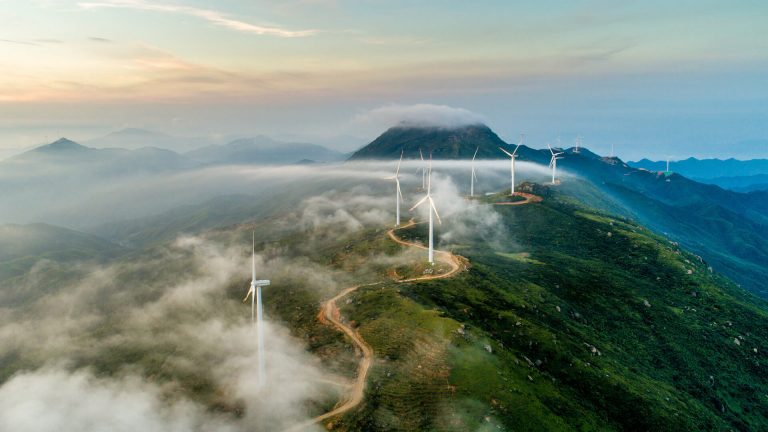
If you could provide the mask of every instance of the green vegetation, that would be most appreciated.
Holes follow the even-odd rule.
[[[292,258],[288,264],[268,264],[280,286],[265,288],[267,314],[289,327],[332,377],[353,378],[359,360],[352,345],[340,333],[316,320],[320,303],[345,287],[372,282],[382,283],[362,288],[339,302],[344,317],[374,349],[375,357],[362,406],[331,421],[334,430],[447,430],[763,430],[768,428],[768,306],[710,268],[709,263],[626,217],[605,210],[612,202],[585,182],[548,188],[533,184],[520,185],[523,190],[545,197],[544,202],[515,206],[495,206],[510,243],[491,246],[481,239],[465,239],[454,249],[470,260],[468,270],[448,279],[403,283],[391,279],[424,274],[424,250],[401,246],[387,237],[385,227],[368,227],[352,232],[333,225],[296,227],[299,216],[279,208],[266,211],[256,223],[213,229],[231,209],[234,224],[254,209],[235,197],[200,205],[196,212],[169,213],[167,225],[137,223],[118,235],[144,245],[164,242],[182,232],[206,231],[207,240],[218,245],[248,245],[254,229],[259,240],[256,248],[266,260]],[[152,382],[168,383],[211,410],[241,416],[246,405],[218,385],[209,365],[214,354],[175,337],[189,319],[214,318],[229,326],[246,320],[241,302],[248,273],[207,294],[206,302],[186,304],[143,323],[139,333],[129,325],[130,312],[161,299],[180,273],[191,283],[200,277],[192,252],[169,251],[160,243],[114,260],[109,282],[96,281],[93,298],[104,315],[75,334],[77,349],[63,348],[73,368],[89,366],[99,376],[117,375],[127,368],[138,370]],[[85,269],[56,264],[38,275],[37,290],[15,293],[11,278],[2,285],[5,304],[26,304],[84,278]],[[0,383],[18,370],[39,368],[46,359],[19,350],[0,353]],[[114,245],[88,236],[66,241],[65,255],[90,259],[114,249]],[[332,408],[340,395],[329,393],[307,403],[307,412],[316,415]],[[424,223],[397,231],[400,238],[425,243],[427,232]],[[499,194],[478,198],[489,205],[504,198]],[[446,218],[443,230],[456,221]],[[24,256],[42,253],[30,249]]]
[[[516,243],[509,251],[487,250],[486,244],[474,244],[462,249],[472,265],[469,271],[451,279],[374,287],[355,294],[343,310],[375,350],[378,360],[370,380],[366,406],[333,425],[340,430],[491,430],[499,426],[506,430],[757,430],[768,428],[768,375],[766,363],[768,309],[765,304],[707,268],[709,264],[633,222],[553,199],[540,204],[498,208]],[[401,236],[419,238],[418,228]]]

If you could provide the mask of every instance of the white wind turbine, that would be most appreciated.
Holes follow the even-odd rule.
[[[478,145],[472,159],[471,172],[470,198],[474,196],[474,184],[476,179],[475,160],[477,154],[479,150],[479,146]]]
[[[263,309],[262,302],[261,287],[270,285],[270,280],[256,280],[256,274],[255,251],[255,231],[253,234],[252,257],[252,278],[249,290],[244,298],[243,303],[247,302],[249,295],[251,298],[251,319],[252,323],[255,327],[257,335],[258,359],[258,385],[261,386],[265,383],[265,355],[263,331]]]
[[[422,177],[422,189],[423,191],[426,187],[426,170],[425,165],[426,163],[423,157],[423,154],[421,148],[419,148],[420,159],[422,163],[422,165],[416,170],[417,174],[420,170],[421,171]]]
[[[579,135],[577,135],[575,142],[575,146],[574,153],[580,153],[580,148],[582,144],[582,140],[583,138]]]
[[[507,151],[500,147],[500,150],[506,154],[511,157],[511,172],[510,170],[511,176],[511,183],[510,196],[514,196],[515,194],[514,188],[515,184],[515,160],[517,157],[516,153],[520,146],[524,144],[525,134],[521,134],[520,139],[512,153],[507,152]]]
[[[562,157],[557,157],[563,154],[563,152],[555,152],[551,147],[549,144],[547,144],[550,152],[552,154],[549,166],[552,168],[552,184],[556,184],[556,178],[557,160],[562,159]]]
[[[400,204],[403,199],[400,186],[399,179],[399,171],[400,167],[403,157],[403,152],[401,149],[401,154],[400,159],[397,166],[396,172],[394,176],[385,178],[385,179],[390,180],[395,180],[396,184],[396,216],[396,226],[400,226]]]
[[[434,264],[433,235],[433,210],[436,217],[437,217],[438,223],[442,223],[431,195],[431,168],[432,158],[430,153],[428,174],[427,175],[427,192],[426,196],[416,203],[409,211],[412,211],[423,203],[428,201],[429,205],[428,211],[429,213],[428,259],[430,264]]]

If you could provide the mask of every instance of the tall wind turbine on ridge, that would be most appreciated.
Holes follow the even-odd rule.
[[[520,140],[512,153],[507,152],[507,151],[500,147],[499,149],[510,157],[511,159],[510,171],[511,175],[511,183],[510,196],[515,196],[515,189],[514,191],[515,184],[515,160],[517,157],[516,153],[521,145],[523,144],[525,138],[525,134],[521,134]]]
[[[562,157],[557,157],[563,154],[563,152],[555,152],[551,147],[549,144],[547,144],[548,148],[552,155],[549,166],[552,168],[552,184],[556,184],[556,178],[557,160],[562,159]]]
[[[474,185],[476,178],[475,162],[476,156],[479,150],[479,146],[478,145],[472,159],[471,170],[471,178],[470,193],[470,197],[474,197]]]
[[[431,196],[431,179],[432,157],[430,153],[429,168],[427,176],[427,192],[426,196],[416,203],[409,211],[412,211],[426,201],[430,204],[428,209],[429,215],[428,260],[430,264],[434,264],[433,235],[433,210],[435,215],[437,218],[439,224],[441,221],[433,200]]]
[[[400,226],[400,204],[403,199],[400,186],[399,179],[399,171],[400,167],[403,157],[403,150],[401,150],[401,154],[400,159],[397,166],[396,172],[394,176],[385,178],[385,179],[390,180],[395,180],[396,184],[396,192],[395,196],[396,206],[396,226]]]
[[[255,251],[255,232],[253,232],[252,257],[252,278],[249,290],[244,298],[243,303],[247,302],[249,295],[251,298],[251,321],[256,330],[257,337],[258,359],[258,384],[261,388],[265,381],[265,355],[263,331],[263,309],[262,302],[261,287],[270,285],[270,280],[256,280],[256,274]]]

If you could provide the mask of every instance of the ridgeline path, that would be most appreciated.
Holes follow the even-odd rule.
[[[299,431],[308,427],[344,413],[358,406],[363,401],[368,372],[373,362],[373,349],[360,335],[356,330],[342,321],[338,301],[362,287],[379,285],[385,282],[372,283],[353,286],[345,289],[335,296],[323,303],[318,314],[318,320],[324,324],[330,324],[348,336],[363,356],[358,367],[358,373],[348,396],[340,401],[334,409],[316,417],[302,424],[292,427],[288,431]],[[448,264],[450,268],[449,272],[433,275],[427,275],[395,281],[399,283],[422,281],[447,278],[451,277],[466,268],[467,259],[447,251],[434,250],[436,260]],[[426,246],[401,239],[395,234],[396,230],[408,228],[417,224],[412,218],[405,224],[388,230],[387,235],[395,242],[402,245],[427,250]],[[498,205],[521,205],[533,202],[541,202],[542,198],[536,195],[519,192],[515,194],[525,197],[524,201],[504,203],[494,203]]]
[[[521,196],[526,199],[522,201],[506,202],[502,202],[492,203],[495,205],[522,205],[527,204],[533,202],[540,202],[544,199],[537,195],[521,192],[515,192],[515,196]]]

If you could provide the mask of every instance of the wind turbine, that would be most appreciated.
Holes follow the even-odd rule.
[[[397,166],[396,172],[394,176],[385,178],[385,179],[390,180],[395,180],[396,184],[396,226],[400,226],[400,204],[403,199],[400,186],[399,179],[399,171],[400,167],[403,157],[403,150],[401,150],[401,154],[400,159]]]
[[[472,159],[471,174],[470,196],[471,197],[475,196],[474,195],[474,183],[476,179],[475,160],[477,154],[479,150],[479,146],[478,145]]]
[[[517,157],[516,153],[522,144],[524,140],[524,134],[521,134],[521,138],[519,142],[512,153],[507,152],[507,151],[500,147],[499,149],[510,157],[511,161],[510,169],[511,179],[511,183],[510,196],[515,196],[514,186],[515,188],[515,160]]]
[[[547,144],[550,152],[552,154],[549,166],[552,168],[552,184],[555,184],[556,180],[557,159],[558,160],[563,158],[561,157],[557,157],[563,154],[563,152],[555,152],[551,147],[549,144]]]
[[[423,191],[426,187],[426,169],[424,165],[426,163],[423,157],[423,154],[421,148],[419,148],[420,158],[422,165],[416,170],[417,174],[420,170],[421,171],[422,177],[422,189]]]
[[[575,146],[574,153],[580,153],[580,148],[582,144],[582,137],[579,135],[577,135],[575,142]]]
[[[429,229],[428,252],[428,260],[430,264],[434,265],[433,235],[433,210],[436,217],[439,224],[441,224],[441,220],[438,213],[431,195],[431,173],[432,157],[430,153],[429,168],[427,176],[427,192],[426,196],[416,203],[409,211],[412,211],[423,203],[428,201],[429,205],[428,211],[429,213]]]
[[[251,321],[256,330],[257,335],[258,359],[258,384],[261,388],[265,381],[265,355],[263,331],[263,309],[262,302],[261,287],[270,285],[270,280],[256,280],[256,274],[255,251],[255,231],[253,234],[252,257],[252,278],[249,290],[243,300],[243,304],[247,301],[249,296],[251,297]]]
[[[666,162],[666,173],[669,174],[670,159],[671,158],[667,157]]]

